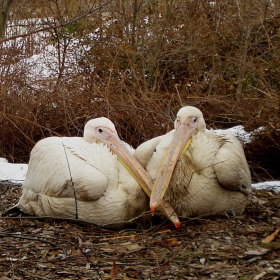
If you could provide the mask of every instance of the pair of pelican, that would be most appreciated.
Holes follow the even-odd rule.
[[[135,150],[119,139],[114,124],[106,118],[99,118],[91,120],[84,126],[84,137],[49,137],[38,142],[31,152],[28,170],[20,199],[15,207],[28,214],[39,216],[47,216],[69,218],[74,218],[94,223],[101,226],[117,226],[133,220],[148,212],[150,202],[150,211],[154,214],[156,207],[179,229],[180,223],[178,217],[189,217],[226,212],[232,212],[239,216],[244,210],[248,195],[251,190],[251,179],[250,172],[243,149],[239,141],[232,134],[218,134],[207,130],[202,112],[195,107],[187,106],[180,109],[175,120],[175,129],[164,135],[152,139],[142,144]]]

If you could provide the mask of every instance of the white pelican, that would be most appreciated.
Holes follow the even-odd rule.
[[[84,129],[84,137],[50,137],[39,141],[31,152],[30,159],[21,197],[16,207],[25,213],[38,216],[47,216],[69,218],[74,218],[95,223],[102,226],[116,226],[134,219],[148,210],[148,197],[145,192],[150,196],[153,183],[149,175],[133,156],[134,150],[119,139],[114,125],[108,118],[98,118],[88,121]],[[160,205],[160,209],[179,229],[180,223],[171,206],[164,202]]]
[[[136,150],[134,155],[147,170],[155,181],[152,192],[150,204],[152,214],[162,197],[172,205],[179,216],[186,217],[191,217],[224,212],[231,212],[237,215],[241,214],[244,210],[246,204],[247,196],[251,190],[251,177],[250,172],[243,149],[238,139],[234,136],[226,133],[217,135],[213,132],[207,132],[205,123],[202,112],[196,108],[191,106],[187,106],[180,109],[175,120],[175,129],[168,133],[150,140],[140,145]],[[188,133],[195,129],[198,131],[193,136],[188,148],[184,147],[189,136],[184,139],[186,131]]]

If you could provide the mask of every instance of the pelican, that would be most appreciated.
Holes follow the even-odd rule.
[[[245,209],[247,197],[251,190],[251,177],[250,172],[241,143],[235,136],[225,133],[221,133],[217,134],[206,130],[206,125],[201,111],[195,107],[189,106],[179,109],[175,123],[175,129],[164,135],[152,139],[140,145],[136,150],[134,155],[148,171],[154,181],[150,202],[150,209],[153,214],[159,202],[163,198],[173,206],[179,217],[194,217],[203,215],[230,212],[236,215],[240,215]]]
[[[91,120],[86,123],[83,137],[50,137],[39,141],[31,151],[30,159],[21,197],[15,207],[28,214],[38,216],[47,216],[69,218],[74,218],[94,223],[101,226],[117,226],[135,219],[148,210],[148,196],[150,196],[153,183],[150,176],[133,156],[134,149],[120,140],[118,136],[114,124],[108,119],[103,117]],[[171,205],[163,201],[160,205],[160,210],[174,223],[176,227],[180,229],[180,223]]]

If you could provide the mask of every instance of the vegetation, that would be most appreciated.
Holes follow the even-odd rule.
[[[5,35],[0,43],[0,155],[16,162],[27,162],[30,150],[39,139],[52,135],[82,135],[83,126],[88,119],[100,116],[110,117],[116,125],[121,138],[135,147],[146,140],[169,131],[172,127],[176,113],[182,105],[195,105],[203,111],[209,128],[223,128],[243,124],[248,132],[261,126],[265,127],[245,149],[248,160],[255,180],[280,178],[279,167],[280,149],[279,145],[280,103],[279,93],[280,61],[280,1],[237,0],[199,1],[155,0],[151,1],[137,0],[130,1],[74,0],[31,1],[21,0],[12,2],[8,15]]]
[[[280,155],[280,78],[280,2],[276,0],[191,0],[187,1],[169,0],[31,0],[3,0],[0,5],[0,157],[6,157],[12,162],[28,162],[30,150],[39,139],[52,135],[82,135],[83,126],[88,119],[101,116],[109,117],[115,124],[121,138],[135,147],[146,140],[171,130],[178,109],[186,104],[196,106],[203,111],[208,128],[226,128],[241,124],[249,131],[265,127],[254,135],[254,140],[244,147],[254,180],[280,179],[279,159]],[[152,216],[149,224],[140,224],[120,231],[100,228],[92,224],[60,219],[16,216],[0,217],[0,227],[1,279],[207,279],[278,279],[280,274],[279,251],[280,195],[271,191],[253,191],[243,215],[238,217],[199,217],[192,219],[182,219],[182,230],[177,232],[168,222],[160,223]],[[1,215],[19,200],[21,189],[12,184],[0,181]]]

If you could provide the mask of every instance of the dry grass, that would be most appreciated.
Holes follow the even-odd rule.
[[[280,123],[279,74],[279,9],[261,1],[219,1],[215,3],[196,1],[172,1],[140,2],[114,1],[102,9],[69,25],[49,29],[47,32],[3,42],[0,46],[0,155],[13,162],[28,162],[29,152],[39,139],[53,135],[82,135],[83,126],[88,119],[101,116],[109,117],[115,123],[121,138],[135,147],[146,140],[171,130],[176,113],[181,106],[192,105],[199,107],[203,111],[208,127],[217,128],[226,128],[242,123],[247,131],[252,131],[260,126],[266,127],[245,150],[255,180],[268,179],[279,179],[279,129]],[[95,1],[72,1],[65,10],[65,1],[54,0],[48,5],[48,1],[44,2],[44,11],[38,8],[38,2],[22,1],[22,5],[15,4],[11,9],[15,19],[45,17],[44,26],[53,26],[53,18],[57,18],[56,25],[86,12],[102,3]],[[27,60],[50,45],[55,47],[50,51],[54,60],[45,57],[43,70],[49,71],[50,76],[42,78],[42,72],[32,73],[39,62]],[[40,28],[43,23],[26,20],[27,32]]]

